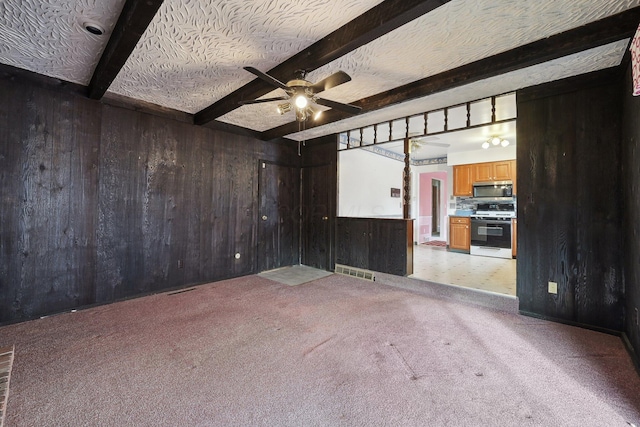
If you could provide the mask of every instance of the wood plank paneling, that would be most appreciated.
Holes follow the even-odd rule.
[[[302,175],[303,190],[302,195],[303,200],[302,233],[302,264],[321,269],[328,270],[331,266],[331,257],[330,222],[335,215],[335,210],[330,198],[331,192],[328,187],[327,183],[331,182],[330,177],[334,171],[331,164],[318,166],[311,166],[303,168]]]
[[[0,322],[17,321],[97,303],[105,303],[132,296],[257,272],[258,159],[291,166],[297,172],[300,162],[295,144],[273,143],[196,126],[186,123],[93,101],[73,94],[45,89],[24,83],[0,80],[0,190],[2,195],[0,245]],[[288,185],[295,187],[300,183],[296,172]],[[293,203],[299,205],[299,191],[294,191],[296,199]],[[297,243],[292,256],[298,257]]]
[[[300,200],[300,173],[298,167],[287,166],[265,161],[259,161],[259,193],[258,246],[258,271],[266,271],[281,267],[299,264]]]
[[[402,276],[413,274],[413,220],[337,217],[336,222],[336,263],[349,266]]]
[[[337,191],[337,154],[336,135],[330,135],[306,143],[302,151],[302,226],[301,259],[303,264],[317,268],[333,271],[335,267],[334,252],[335,226]]]
[[[594,87],[573,88],[558,95],[535,98],[527,95],[526,90],[518,93],[518,185],[519,189],[518,212],[518,277],[517,290],[521,311],[605,329],[621,330],[623,323],[623,291],[621,262],[619,189],[620,185],[620,85],[616,81]],[[558,295],[548,294],[547,281],[558,282]]]
[[[23,165],[21,140],[19,135],[20,127],[15,125],[23,115],[26,104],[14,104],[10,101],[26,94],[19,92],[19,86],[0,82],[0,228],[0,313],[4,313],[5,318],[25,315],[21,306],[20,293],[21,284],[19,279],[22,262],[25,257],[21,249],[21,235],[19,227],[19,219],[23,204],[23,195],[21,189],[21,172]]]
[[[624,261],[625,273],[624,277],[625,289],[625,311],[626,317],[624,331],[635,352],[636,360],[636,366],[640,367],[640,319],[638,319],[640,307],[640,247],[640,120],[640,98],[632,96],[631,91],[632,85],[631,66],[627,65],[625,74],[623,100],[623,112],[622,151],[621,155],[623,175],[622,180],[623,221],[621,229],[623,233],[622,237],[624,246]]]
[[[82,98],[59,93],[52,97],[45,91],[1,81],[0,86],[0,103],[4,106],[0,124],[2,139],[2,166],[2,247],[3,283],[0,287],[2,304],[0,321],[18,317],[32,317],[46,311],[58,311],[70,306],[86,305],[94,296],[93,280],[95,273],[95,226],[97,218],[95,209],[86,209],[97,202],[97,171],[95,167],[99,148],[100,119],[98,106]]]

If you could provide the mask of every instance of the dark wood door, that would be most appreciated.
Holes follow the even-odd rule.
[[[260,202],[258,225],[258,271],[264,271],[299,263],[299,237],[300,211],[299,207],[300,191],[300,180],[298,168],[261,161],[260,166],[259,196]]]
[[[302,237],[302,263],[309,266],[325,270],[331,269],[331,248],[330,231],[335,215],[333,204],[330,197],[331,192],[328,185],[330,181],[329,176],[331,169],[330,165],[323,165],[303,168],[302,175],[303,188],[302,197]]]

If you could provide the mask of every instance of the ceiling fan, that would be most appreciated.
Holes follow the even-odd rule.
[[[316,104],[325,106],[351,114],[356,114],[360,112],[361,107],[320,98],[316,95],[319,93],[352,80],[351,77],[343,71],[339,71],[314,84],[306,80],[306,71],[298,69],[296,78],[287,82],[286,84],[267,74],[260,71],[253,67],[243,67],[246,71],[250,72],[266,82],[277,88],[283,89],[287,96],[241,101],[238,104],[243,105],[277,101],[286,101],[278,105],[278,112],[282,115],[294,109],[296,114],[296,121],[303,122],[312,116],[316,121],[321,114],[323,110],[314,109],[312,104]]]
[[[423,147],[423,146],[428,145],[437,147],[448,148],[450,144],[438,142],[434,142],[440,139],[435,136],[429,136],[425,137],[411,137],[410,139],[411,147],[412,151],[417,151]]]

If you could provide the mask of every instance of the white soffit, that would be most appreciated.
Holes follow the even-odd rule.
[[[511,72],[425,97],[412,100],[400,104],[359,115],[323,126],[313,128],[287,136],[287,138],[299,141],[342,132],[424,112],[518,90],[523,88],[612,67],[620,65],[630,39],[626,39],[551,61]]]
[[[377,5],[383,0],[316,0],[312,1],[278,0],[165,0],[158,12],[108,91],[190,113],[196,113],[252,80],[256,77],[243,70],[243,66],[253,66],[263,71],[267,71]]]

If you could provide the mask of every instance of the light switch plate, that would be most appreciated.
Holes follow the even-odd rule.
[[[548,292],[551,294],[556,294],[558,293],[557,288],[557,282],[549,281],[548,284]]]

